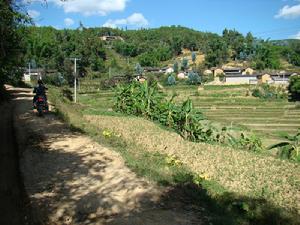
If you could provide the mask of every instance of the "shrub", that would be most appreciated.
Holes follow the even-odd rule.
[[[191,85],[196,85],[201,83],[201,78],[198,74],[197,72],[192,72],[194,71],[188,73],[188,83]]]
[[[287,135],[286,135],[283,137],[287,140],[269,147],[268,149],[272,149],[277,148],[279,149],[278,154],[281,158],[285,158],[300,162],[300,129],[299,129],[297,134],[293,136]]]
[[[166,100],[158,90],[157,84],[150,85],[146,82],[142,83],[134,82],[128,85],[117,87],[116,96],[114,107],[117,111],[132,115],[141,116],[158,122],[165,126],[172,128],[177,131],[180,135],[186,139],[194,141],[209,141],[213,135],[213,131],[209,128],[200,123],[204,119],[202,113],[194,108],[190,99],[186,100],[182,105],[177,105],[173,103],[174,95],[170,100]]]
[[[252,96],[259,98],[271,100],[278,99],[284,99],[288,97],[288,95],[285,88],[281,86],[271,86],[267,84],[257,85],[252,91]]]
[[[288,89],[290,93],[291,97],[292,100],[296,101],[300,101],[300,75],[296,75],[298,76],[292,76],[290,79],[290,81]]]
[[[204,123],[204,118],[202,113],[193,107],[192,101],[189,99],[185,101],[180,105],[174,104],[173,100],[175,95],[169,100],[165,99],[159,91],[156,83],[149,85],[147,81],[143,83],[136,82],[126,85],[119,86],[116,90],[114,109],[120,112],[131,115],[141,116],[151,120],[156,121],[163,125],[173,129],[185,139],[195,142],[219,143],[241,148],[251,151],[260,151],[262,148],[262,144],[260,139],[253,135],[247,138],[244,134],[241,134],[241,138],[234,138],[229,135],[226,128],[224,127],[220,130],[208,123]]]
[[[261,152],[263,149],[262,142],[260,138],[253,134],[251,134],[247,136],[243,133],[242,132],[239,138],[230,137],[232,138],[230,140],[231,146],[236,147],[243,150],[255,152]]]
[[[169,86],[175,85],[176,83],[176,82],[175,78],[173,74],[172,74],[168,76],[167,83]]]

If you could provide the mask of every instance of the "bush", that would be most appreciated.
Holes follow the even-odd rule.
[[[175,129],[183,138],[193,141],[210,141],[214,140],[214,133],[212,129],[202,124],[200,121],[204,119],[202,113],[194,108],[190,99],[186,100],[182,105],[177,105],[173,103],[174,96],[169,100],[165,99],[158,89],[157,84],[149,85],[147,81],[143,83],[134,82],[128,85],[119,86],[117,89],[114,107],[116,111],[122,112],[131,115],[141,116],[152,120],[157,121],[163,125]]]
[[[190,85],[194,85],[201,84],[201,78],[198,74],[197,72],[189,72],[188,75],[188,82]]]
[[[234,147],[236,147],[243,150],[255,152],[261,152],[263,149],[262,143],[261,139],[256,136],[257,135],[251,134],[247,136],[243,133],[241,133],[241,135],[239,138],[235,139],[236,138],[231,139],[233,148]]]
[[[176,83],[176,82],[175,78],[173,74],[172,74],[168,76],[167,83],[169,86],[175,85]]]
[[[141,116],[151,120],[156,121],[165,126],[172,128],[180,134],[185,139],[195,142],[199,142],[218,143],[230,145],[232,142],[236,146],[252,151],[258,151],[261,147],[261,140],[253,136],[247,137],[243,134],[242,134],[240,139],[235,139],[230,136],[225,127],[220,130],[203,121],[204,119],[203,114],[198,110],[194,108],[191,100],[189,99],[183,102],[181,106],[173,103],[174,96],[169,100],[165,99],[159,91],[156,83],[149,85],[147,81],[143,83],[135,82],[128,85],[117,86],[115,98],[114,109],[117,111],[130,115]]]
[[[300,75],[296,75],[298,76],[294,76],[290,77],[290,81],[288,89],[291,96],[291,99],[295,101],[300,101]]]
[[[279,148],[278,154],[281,158],[285,158],[300,162],[300,128],[297,133],[293,136],[289,135],[284,135],[284,138],[287,140],[269,147],[269,149]]]
[[[252,90],[252,96],[264,99],[272,100],[277,99],[285,99],[289,96],[288,95],[285,88],[280,86],[271,86],[267,84],[263,84],[256,87],[256,88]]]

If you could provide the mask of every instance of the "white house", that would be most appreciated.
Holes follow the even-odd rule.
[[[183,79],[187,79],[187,75],[186,77],[185,73],[182,72],[177,74],[177,78],[182,80]]]
[[[258,82],[257,75],[250,75],[234,74],[229,74],[225,75],[225,83],[228,84],[233,84],[231,85],[238,84],[257,84]]]
[[[26,69],[23,75],[23,77],[24,81],[28,81],[42,79],[43,69]]]
[[[174,72],[174,69],[171,67],[170,67],[166,69],[165,74],[169,74]]]

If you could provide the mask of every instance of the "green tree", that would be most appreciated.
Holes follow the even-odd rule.
[[[28,17],[20,12],[21,10],[20,5],[17,4],[18,2],[7,0],[2,0],[0,3],[0,66],[0,96],[1,94],[1,89],[3,89],[3,84],[6,82],[15,82],[19,80],[22,74],[20,68],[25,64],[23,56],[25,49],[24,37],[26,36],[25,27],[30,21]]]
[[[171,74],[168,76],[167,83],[170,87],[171,86],[176,84],[176,80],[174,74]]]
[[[137,63],[135,67],[135,72],[140,75],[141,74],[143,73],[143,69],[139,63]]]
[[[256,69],[261,70],[268,68],[269,69],[279,69],[280,67],[280,58],[278,52],[277,52],[275,47],[273,46],[268,42],[262,42],[256,49],[256,54],[254,58],[254,65]]]
[[[177,61],[175,61],[175,63],[173,65],[173,69],[175,73],[178,73],[179,69],[179,66]]]
[[[193,51],[191,56],[193,64],[195,64],[197,57],[196,53],[194,52]]]
[[[290,80],[288,89],[291,96],[291,99],[295,101],[300,101],[300,75],[296,75],[298,76],[294,76],[290,77]]]
[[[182,61],[182,65],[181,63],[182,67],[182,70],[186,71],[187,70],[189,65],[188,64],[188,59],[187,58],[183,58]]]
[[[176,56],[181,54],[182,52],[182,40],[181,38],[177,36],[178,37],[174,37],[171,42],[171,48],[174,54],[175,56],[176,54]]]
[[[222,64],[227,62],[229,57],[229,53],[225,43],[222,39],[218,38],[210,40],[209,45],[209,49],[205,57],[205,64],[207,67],[211,67],[218,66]]]

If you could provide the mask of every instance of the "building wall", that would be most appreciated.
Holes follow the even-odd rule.
[[[248,76],[243,77],[239,76],[241,77],[228,77],[224,78],[226,79],[226,84],[253,84],[257,83],[257,79],[254,77],[246,77]]]
[[[31,81],[31,78],[29,74],[24,74],[24,81],[27,82]]]
[[[287,80],[274,80],[273,84],[278,85],[288,85],[289,83],[289,81]]]

